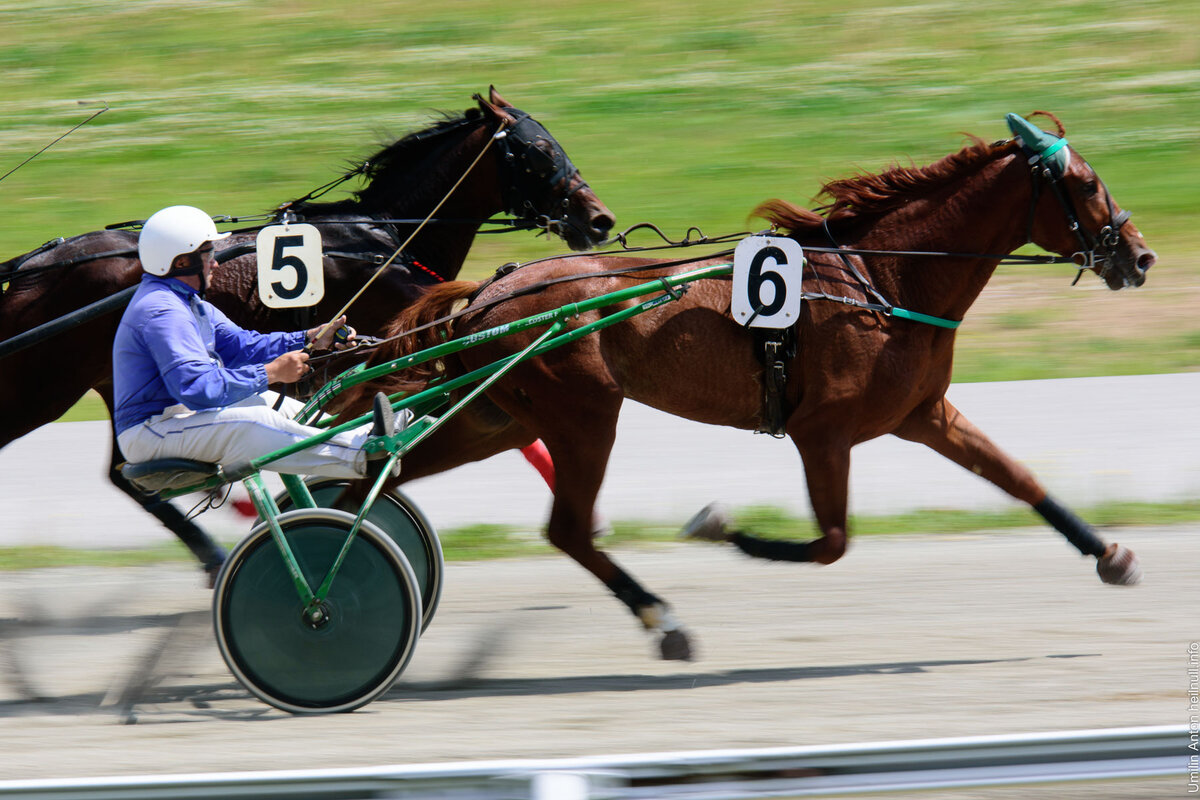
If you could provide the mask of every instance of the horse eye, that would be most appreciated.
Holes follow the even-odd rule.
[[[1095,197],[1098,193],[1099,189],[1097,181],[1091,180],[1085,183],[1083,187],[1083,193],[1087,198]]]

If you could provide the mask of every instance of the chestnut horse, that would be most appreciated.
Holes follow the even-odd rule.
[[[299,220],[317,224],[324,246],[325,298],[302,319],[291,309],[268,309],[257,294],[256,230],[240,231],[222,242],[207,298],[243,327],[263,331],[300,329],[326,321],[358,291],[462,178],[434,220],[413,238],[401,256],[351,309],[351,322],[362,334],[376,334],[427,285],[456,278],[481,223],[504,211],[518,218],[516,227],[547,230],[560,236],[572,249],[586,249],[606,239],[614,220],[553,137],[539,123],[506,102],[494,89],[475,107],[398,140],[355,167],[344,178],[363,175],[367,184],[350,199],[326,203],[306,197],[281,206]],[[0,342],[136,285],[140,278],[136,231],[108,230],[77,236],[0,264],[0,284],[9,284],[0,297]],[[0,447],[61,416],[90,389],[95,389],[112,411],[111,345],[123,306],[0,360]],[[169,503],[142,495],[119,472],[121,457],[114,440],[109,479],[173,531],[214,575],[224,555],[203,531]],[[491,150],[471,171],[467,169],[485,149]],[[503,124],[505,136],[492,140]]]
[[[992,144],[980,140],[924,168],[899,168],[832,182],[822,188],[829,202],[815,213],[775,199],[755,211],[809,250],[797,347],[786,363],[783,428],[799,452],[820,537],[810,542],[780,542],[701,525],[754,557],[830,564],[846,553],[848,478],[852,446],[887,433],[920,442],[1027,503],[1083,553],[1096,558],[1101,578],[1110,583],[1135,583],[1140,573],[1130,550],[1103,542],[1085,522],[1051,499],[1029,470],[1006,455],[947,401],[956,331],[948,326],[962,320],[1003,257],[1030,241],[1053,253],[1080,259],[1114,289],[1141,285],[1156,256],[1088,164],[1057,137],[1009,115],[1017,138]],[[643,588],[588,536],[588,523],[604,474],[625,397],[695,421],[752,430],[763,426],[764,369],[756,353],[755,336],[731,317],[731,280],[710,279],[694,282],[682,297],[526,362],[491,386],[480,406],[461,415],[404,458],[404,480],[541,438],[557,467],[557,483],[547,538],[604,583],[648,628],[660,635],[664,658],[689,658],[688,638],[663,601]],[[397,318],[393,332],[411,331],[471,299],[464,315],[422,333],[393,340],[371,359],[377,363],[443,340],[443,330],[461,337],[601,294],[728,259],[666,263],[647,259],[579,256],[527,265],[487,284],[456,282],[437,287]],[[535,330],[489,340],[439,364],[449,376],[472,370],[523,349],[539,334]],[[348,406],[364,410],[371,391],[411,391],[423,383],[409,373],[364,386]],[[616,309],[582,314],[574,324],[582,325]],[[453,447],[472,438],[483,444],[457,450]]]

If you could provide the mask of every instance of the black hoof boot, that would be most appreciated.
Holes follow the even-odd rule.
[[[203,570],[206,576],[207,588],[214,589],[226,558],[225,550],[221,550],[218,557],[203,566]]]
[[[681,628],[664,633],[660,643],[660,651],[662,660],[693,661],[693,653],[689,638]]]
[[[716,503],[712,503],[702,509],[685,524],[680,533],[680,538],[687,539],[696,539],[717,542],[724,542],[729,540],[729,518],[723,507]]]

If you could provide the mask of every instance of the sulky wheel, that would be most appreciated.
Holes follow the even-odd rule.
[[[292,713],[320,713],[348,711],[368,703],[387,690],[407,665],[418,639],[422,614],[420,595],[414,573],[400,548],[369,521],[361,526],[318,614],[308,613],[266,522],[258,524],[230,555],[219,576],[214,595],[214,621],[218,646],[229,668],[244,686],[266,703]],[[312,591],[317,590],[340,551],[353,524],[354,515],[331,509],[302,509],[281,514],[278,520],[297,562]]]
[[[439,605],[443,582],[444,560],[440,541],[433,526],[412,501],[397,488],[381,494],[366,517],[399,545],[416,575],[421,594],[423,612],[422,633],[428,627]],[[324,508],[333,508],[350,482],[345,479],[320,477],[305,478],[305,483],[318,506]],[[274,498],[281,512],[295,507],[286,491]]]

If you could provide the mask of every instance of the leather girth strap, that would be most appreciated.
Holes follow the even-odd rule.
[[[781,329],[754,328],[755,352],[762,365],[763,403],[761,418],[756,433],[766,433],[776,438],[782,438],[785,434],[786,422],[791,410],[787,399],[788,363],[797,355],[797,336],[796,325]]]

